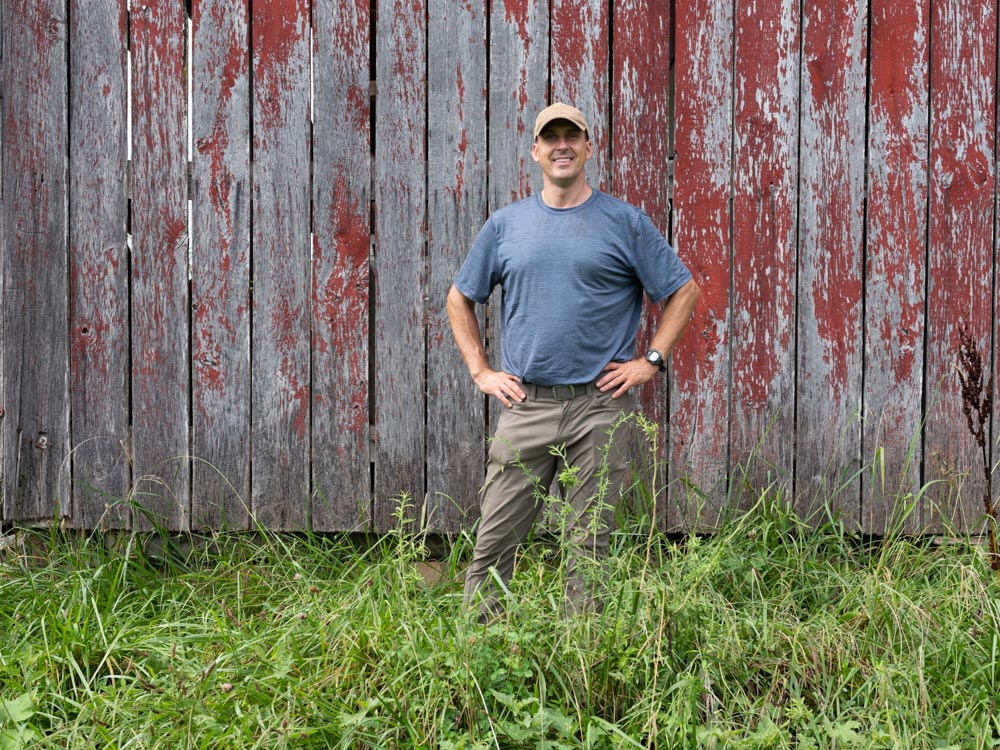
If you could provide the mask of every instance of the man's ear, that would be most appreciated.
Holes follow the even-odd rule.
[[[532,143],[531,154],[532,158],[536,163],[539,162],[538,149],[537,141]]]

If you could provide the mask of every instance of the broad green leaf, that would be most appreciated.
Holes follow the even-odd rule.
[[[35,712],[36,705],[33,696],[29,693],[25,693],[11,701],[3,701],[0,705],[0,719],[17,724],[26,722],[32,717]]]

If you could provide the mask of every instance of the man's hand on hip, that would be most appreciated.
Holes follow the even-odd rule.
[[[520,386],[520,379],[506,372],[486,369],[474,376],[474,380],[479,389],[484,393],[495,397],[501,401],[505,407],[510,408],[514,402],[521,403],[525,400],[526,395]]]
[[[603,370],[604,374],[595,382],[601,393],[614,389],[613,398],[617,398],[625,394],[631,388],[647,382],[659,373],[659,369],[643,358],[639,358],[624,362],[611,362]]]

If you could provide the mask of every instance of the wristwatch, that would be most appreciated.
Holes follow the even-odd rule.
[[[663,356],[657,349],[651,349],[645,353],[644,357],[646,361],[655,366],[662,372],[666,370]]]

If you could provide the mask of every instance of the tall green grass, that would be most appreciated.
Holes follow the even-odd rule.
[[[834,520],[812,530],[802,527],[781,492],[770,490],[746,514],[727,519],[715,535],[677,539],[627,523],[613,538],[608,603],[603,614],[570,618],[564,613],[558,544],[539,538],[526,547],[509,588],[508,612],[487,628],[462,611],[460,573],[471,547],[467,535],[456,538],[428,576],[425,541],[399,514],[399,529],[369,547],[317,535],[215,535],[185,546],[172,539],[153,556],[146,537],[17,532],[0,557],[0,748],[533,748],[991,748],[1000,745],[997,713],[1000,606],[982,551],[972,544],[891,537],[868,543],[846,533]]]

